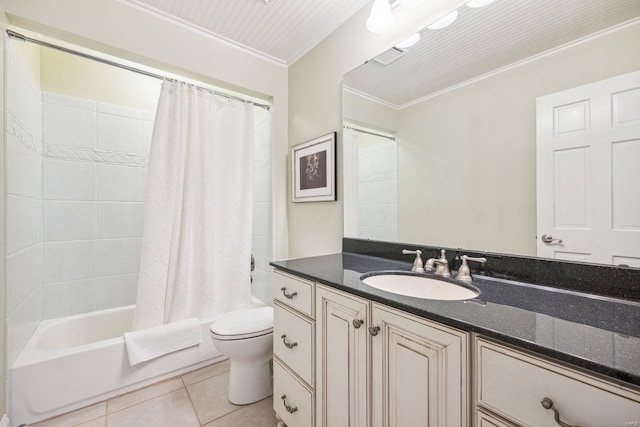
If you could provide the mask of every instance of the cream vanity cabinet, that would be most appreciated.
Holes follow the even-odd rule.
[[[476,412],[475,410],[476,427],[512,427],[516,426],[556,427],[560,424],[555,421],[553,409],[546,409],[541,405],[544,400],[558,410],[559,420],[569,426],[592,427],[640,425],[640,393],[584,373],[477,336],[474,340],[475,388]]]
[[[316,286],[316,342],[317,352],[316,367],[317,425],[322,427],[357,426],[385,427],[390,426],[458,427],[467,425],[467,333],[321,285]]]
[[[272,277],[274,302],[273,347],[273,404],[277,417],[289,427],[313,427],[315,423],[315,296],[315,283],[310,281],[275,269]]]

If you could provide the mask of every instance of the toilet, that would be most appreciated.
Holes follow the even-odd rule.
[[[214,346],[224,355],[228,356],[230,360],[230,372],[228,398],[231,403],[239,405],[249,404],[264,399],[272,394],[271,365],[273,343],[272,339],[273,329],[273,307],[259,307],[233,312],[223,316],[211,324],[210,333]]]

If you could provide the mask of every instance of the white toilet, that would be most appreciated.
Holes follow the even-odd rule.
[[[231,403],[239,405],[249,404],[264,399],[272,394],[271,373],[270,363],[272,358],[273,307],[259,307],[234,312],[223,316],[211,324],[210,333],[214,346],[223,354],[230,358],[230,373],[228,398]]]

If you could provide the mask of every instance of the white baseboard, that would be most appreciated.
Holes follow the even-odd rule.
[[[0,427],[10,427],[10,423],[9,418],[7,414],[4,414],[1,420],[0,421]]]

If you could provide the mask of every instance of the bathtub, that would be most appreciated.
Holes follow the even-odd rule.
[[[128,306],[43,321],[37,328],[9,372],[9,414],[12,426],[31,423],[74,410],[203,366],[224,358],[209,339],[209,326],[217,317],[201,319],[203,341],[200,345],[175,352],[132,367],[128,361],[122,333],[130,330],[135,306]],[[262,302],[254,298],[253,306],[265,306]]]

